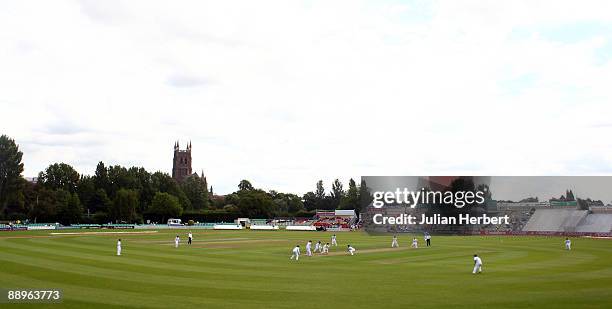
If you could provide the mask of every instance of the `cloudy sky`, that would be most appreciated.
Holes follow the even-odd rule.
[[[241,178],[250,179],[256,187],[301,193],[312,189],[319,178],[328,185],[336,177],[344,181],[362,175],[612,175],[612,2],[608,1],[127,1],[25,1],[0,1],[0,133],[14,137],[24,153],[25,176],[33,176],[53,162],[67,162],[84,174],[93,174],[97,161],[171,172],[173,141],[192,141],[194,170],[203,169],[218,193],[232,192]]]

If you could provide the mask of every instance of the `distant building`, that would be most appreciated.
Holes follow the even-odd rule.
[[[528,211],[532,209],[550,208],[551,204],[549,201],[539,202],[519,202],[501,201],[497,201],[497,209],[502,211],[511,210],[523,210]]]
[[[601,206],[591,206],[589,209],[592,213],[597,214],[612,214],[612,205],[608,204],[609,205]]]
[[[174,153],[173,162],[172,177],[178,182],[180,182],[186,178],[187,176],[192,175],[192,163],[191,148],[192,150],[191,142],[188,143],[186,150],[180,150],[178,140],[174,145]]]
[[[576,207],[578,206],[577,201],[563,201],[551,199],[550,202],[549,200],[551,206],[556,207]]]

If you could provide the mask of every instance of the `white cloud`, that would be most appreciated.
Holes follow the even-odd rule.
[[[240,2],[96,1],[12,2],[0,3],[0,96],[2,132],[14,137],[24,150],[25,174],[31,176],[57,160],[70,163],[83,173],[92,173],[98,160],[113,164],[135,165],[170,172],[173,142],[177,139],[193,141],[195,170],[204,169],[217,192],[231,192],[243,177],[260,187],[302,193],[313,188],[316,181],[371,175],[481,174],[510,175],[609,173],[610,159],[610,86],[612,63],[599,60],[597,50],[611,43],[612,37],[600,34],[569,42],[552,41],[540,34],[544,26],[570,25],[583,21],[610,23],[612,6],[608,1],[388,1]],[[507,83],[530,75],[530,83]]]

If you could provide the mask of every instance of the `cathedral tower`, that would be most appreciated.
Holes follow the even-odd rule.
[[[178,140],[174,146],[174,152],[173,163],[172,176],[177,182],[181,182],[183,179],[192,174],[192,167],[191,146],[191,142],[188,143],[186,150],[180,150]]]

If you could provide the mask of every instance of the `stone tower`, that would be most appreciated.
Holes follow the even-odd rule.
[[[177,182],[181,182],[183,179],[192,174],[192,167],[191,146],[191,142],[188,143],[186,150],[180,150],[178,140],[174,146],[174,152],[173,163],[172,176]]]

